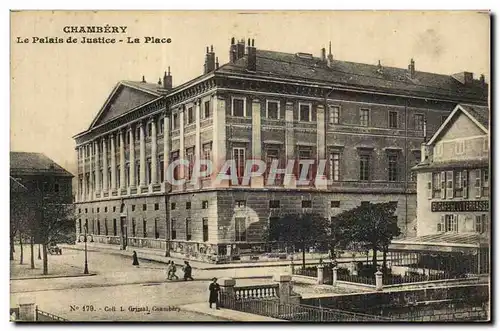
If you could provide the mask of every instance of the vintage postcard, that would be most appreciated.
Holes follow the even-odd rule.
[[[16,322],[154,321],[213,322],[381,322],[490,321],[490,76],[490,13],[486,11],[11,11],[10,206],[10,319]]]

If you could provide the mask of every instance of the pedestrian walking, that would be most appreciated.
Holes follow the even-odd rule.
[[[184,265],[185,264],[183,268],[184,274],[184,279],[185,281],[190,280],[195,280],[192,277],[192,267],[190,266],[188,261],[184,261]]]
[[[139,263],[136,251],[133,251],[133,265],[135,266],[139,266]]]
[[[168,274],[168,280],[172,280],[173,277],[175,277],[177,281],[179,278],[176,274],[176,266],[174,262],[175,261],[171,261],[169,265]]]
[[[212,308],[212,304],[215,303],[215,306],[218,311],[219,309],[219,300],[220,286],[217,282],[217,278],[213,277],[212,282],[209,286],[209,293],[210,291],[209,300],[209,307]]]

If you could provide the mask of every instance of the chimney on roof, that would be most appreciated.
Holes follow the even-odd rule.
[[[213,50],[213,46],[212,44],[209,51],[209,47],[206,48],[207,54],[206,52],[206,56],[204,68],[204,74],[206,74],[215,70],[215,54]]]
[[[231,39],[231,42],[229,54],[229,61],[230,63],[234,63],[237,59],[237,47],[235,43],[235,39],[233,36]]]
[[[333,59],[334,61],[331,47],[331,40],[329,43],[329,53],[327,57],[327,64],[329,68],[333,67]]]
[[[323,48],[321,50],[321,60],[322,62],[326,62],[326,50],[327,49]]]
[[[236,46],[236,60],[240,59],[240,58],[244,57],[245,53],[245,43],[244,39],[243,39],[239,41]]]
[[[473,81],[473,73],[467,72],[459,72],[461,73],[453,74],[452,77],[464,85],[470,85]]]
[[[377,73],[382,74],[383,72],[383,68],[381,64],[381,62],[382,61],[378,60],[377,71]]]
[[[409,65],[408,66],[408,73],[410,78],[413,79],[415,78],[415,62],[412,57]]]
[[[168,68],[168,72],[166,72],[164,73],[163,82],[163,88],[168,90],[171,89],[172,89],[172,77],[170,71],[170,65]]]
[[[142,79],[142,83],[146,83],[145,77],[143,74]]]
[[[218,69],[219,68],[219,64],[218,57],[216,57],[215,68]]]
[[[247,70],[252,71],[256,71],[256,49],[254,45],[254,39],[250,40],[249,38],[248,40],[247,53],[248,54],[247,69]]]

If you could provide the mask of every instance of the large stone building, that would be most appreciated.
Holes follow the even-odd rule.
[[[476,80],[471,73],[463,72],[452,76],[417,71],[413,59],[406,69],[339,61],[322,49],[320,57],[302,53],[291,54],[256,49],[253,41],[236,41],[232,39],[229,51],[229,62],[220,66],[213,50],[207,48],[203,75],[173,88],[170,71],[157,83],[122,81],[118,83],[88,129],[75,136],[78,162],[77,231],[87,222],[96,242],[147,247],[204,260],[237,259],[248,252],[264,250],[266,234],[272,222],[280,215],[315,210],[328,217],[352,208],[364,201],[396,201],[399,226],[404,236],[414,236],[416,212],[415,176],[408,170],[421,160],[420,147],[425,135],[434,133],[458,103],[487,105],[487,87],[483,76]],[[168,166],[172,161],[188,159],[190,163],[197,157],[212,160],[217,170],[225,160],[234,159],[241,177],[246,159],[279,160],[281,169],[291,160],[310,159],[327,160],[326,176],[330,181],[314,180],[314,166],[309,173],[307,184],[296,182],[297,169],[270,186],[263,177],[253,177],[249,183],[234,185],[225,181],[215,184],[211,176],[181,185],[169,185],[166,180]],[[191,178],[192,168],[177,168],[174,178]]]

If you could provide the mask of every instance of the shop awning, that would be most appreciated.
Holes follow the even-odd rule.
[[[473,233],[439,233],[441,234],[436,234],[421,236],[410,238],[406,238],[399,240],[393,240],[389,247],[389,251],[411,251],[416,252],[420,251],[437,252],[460,252],[467,253],[476,251],[480,247],[490,246],[486,237]]]

